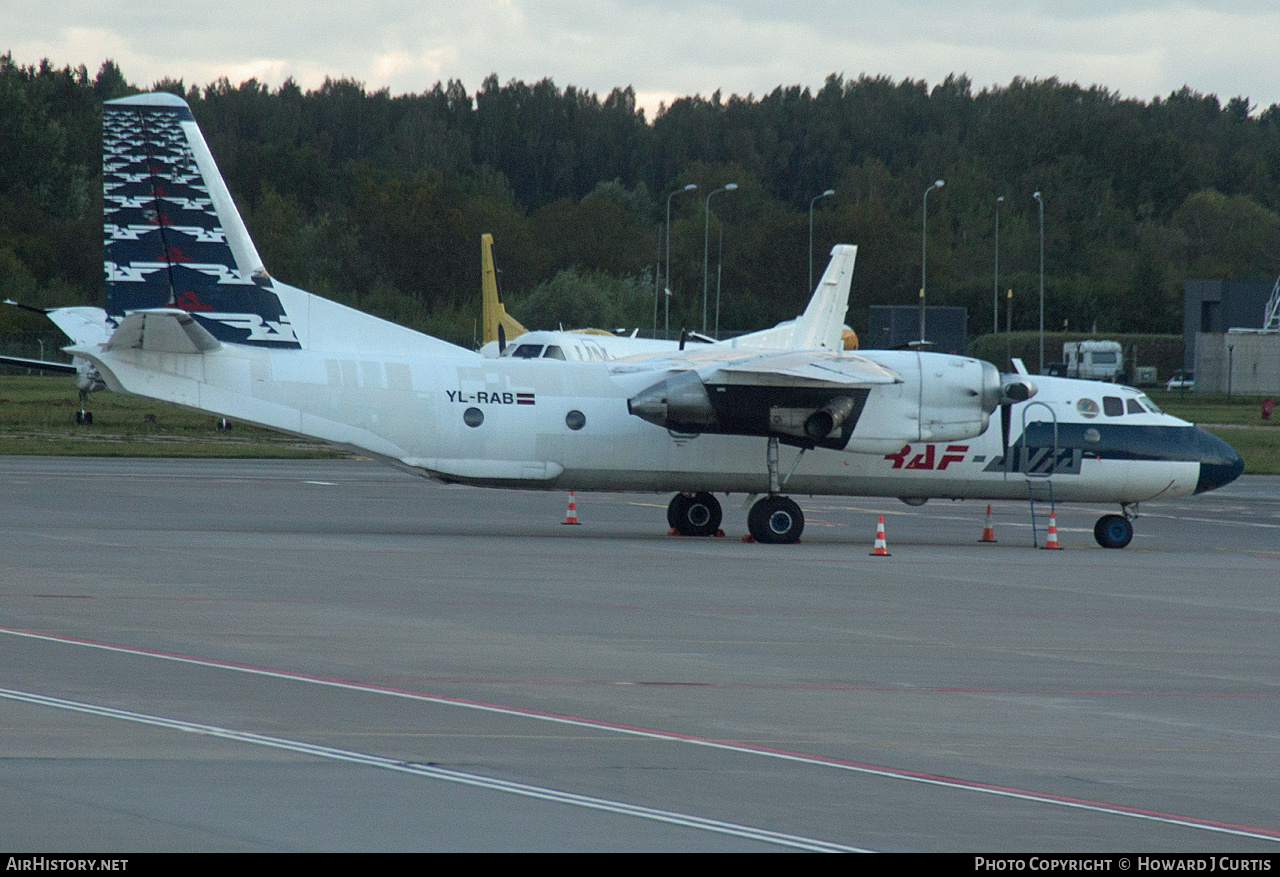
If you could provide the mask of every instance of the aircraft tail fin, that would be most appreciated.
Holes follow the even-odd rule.
[[[506,312],[497,285],[496,271],[492,253],[493,235],[485,233],[481,238],[482,278],[482,344],[499,341],[498,327],[502,327],[505,340],[509,341],[520,335],[525,334],[528,330]]]
[[[107,316],[116,324],[133,311],[173,307],[191,313],[204,328],[220,341],[276,347],[301,347],[277,293],[186,101],[169,93],[153,93],[112,100],[104,104],[103,143],[104,226]]]
[[[732,342],[733,346],[757,348],[766,347],[837,351],[845,349],[844,325],[857,249],[856,245],[842,244],[832,248],[830,261],[805,310],[799,317],[771,328],[739,337]]]

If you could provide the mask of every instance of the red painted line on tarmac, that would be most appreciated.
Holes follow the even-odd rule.
[[[1054,804],[1107,814],[1122,815],[1187,827],[1218,831],[1264,839],[1280,841],[1280,828],[1243,825],[1088,799],[1078,798],[947,776],[747,743],[654,729],[469,699],[438,695],[338,678],[280,670],[218,659],[208,659],[177,653],[28,630],[0,627],[0,634],[64,644],[75,645],[146,657],[152,657],[220,669],[227,669],[286,680],[300,681],[372,693],[380,693],[445,705],[462,706],[511,716],[537,719],[661,740],[684,742],[750,755],[762,755],[808,764],[832,767],[886,778],[906,780],[942,787],[979,792],[1031,802]]]

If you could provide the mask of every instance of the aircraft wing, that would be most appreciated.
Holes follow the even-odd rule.
[[[0,364],[8,365],[23,368],[27,368],[72,375],[77,374],[77,367],[71,363],[54,362],[3,355],[0,355]]]
[[[902,383],[896,372],[861,356],[824,351],[758,350],[731,349],[717,346],[611,366],[616,375],[659,369],[667,372],[660,380],[628,399],[628,411],[636,417],[677,432],[772,436],[805,447],[843,447],[848,441],[872,387]]]
[[[705,381],[772,386],[794,386],[844,388],[868,388],[875,385],[899,383],[902,379],[890,369],[859,356],[822,352],[782,351],[757,356],[716,366],[710,369],[699,369],[699,373]]]
[[[695,371],[704,382],[758,383],[763,385],[784,386],[800,381],[812,386],[845,387],[868,387],[879,384],[899,383],[901,379],[893,370],[856,354],[816,350],[761,350],[698,345],[682,351],[620,360],[610,363],[610,370],[617,374],[657,371],[683,372]]]

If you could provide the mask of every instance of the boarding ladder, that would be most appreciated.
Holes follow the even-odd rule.
[[[1032,401],[1022,409],[1022,446],[1020,450],[1019,470],[1026,475],[1033,537],[1033,547],[1039,547],[1038,532],[1043,528],[1046,532],[1050,515],[1056,513],[1052,476],[1059,460],[1059,440],[1056,413],[1051,406],[1041,401]],[[1050,455],[1042,455],[1039,459],[1032,458],[1032,450],[1027,439],[1028,413],[1033,406],[1043,407],[1049,412],[1053,428],[1053,444]],[[1037,420],[1032,422],[1042,423],[1046,421]]]

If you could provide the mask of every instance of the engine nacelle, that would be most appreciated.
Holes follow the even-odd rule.
[[[680,372],[667,377],[628,400],[628,412],[647,421],[678,432],[773,436],[792,445],[880,453],[895,451],[905,442],[943,442],[970,439],[986,431],[990,416],[999,405],[1025,400],[1035,393],[1035,385],[1020,375],[1001,376],[992,364],[968,357],[911,351],[863,351],[864,357],[895,371],[902,382],[854,389],[831,386],[797,386],[732,382],[704,384],[696,371]]]
[[[628,412],[656,425],[685,432],[697,432],[716,427],[718,423],[717,414],[710,401],[706,388],[695,371],[686,371],[674,375],[645,390],[628,400]]]
[[[1034,385],[1010,381],[1007,387],[995,366],[985,361],[954,355],[912,351],[862,351],[863,356],[897,372],[903,383],[877,387],[870,394],[857,427],[845,449],[856,452],[883,453],[886,448],[894,450],[906,442],[944,442],[970,439],[985,431],[990,421],[990,416],[1009,394],[1034,391]]]
[[[729,382],[706,385],[694,370],[673,374],[627,400],[629,413],[654,424],[678,432],[777,437],[786,443],[804,447],[843,448],[855,426],[868,390],[825,386],[795,386]]]

